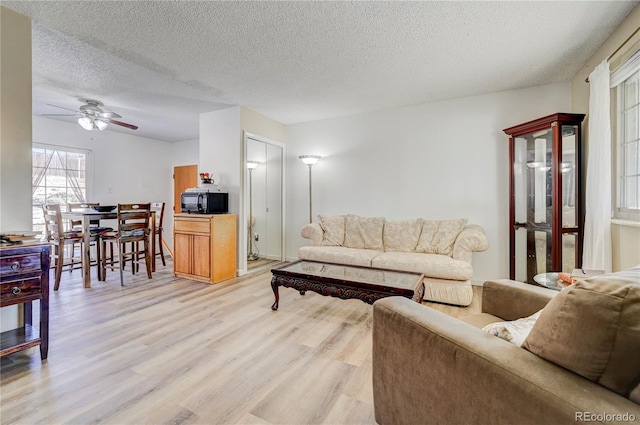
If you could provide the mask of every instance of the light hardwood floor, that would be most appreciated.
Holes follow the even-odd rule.
[[[255,269],[268,266],[273,267],[280,263],[280,261],[276,260],[269,259],[263,258],[258,258],[257,260],[249,261],[247,261],[247,268],[249,271],[253,271]]]
[[[374,424],[371,376],[371,306],[356,300],[340,300],[309,292],[304,296],[289,288],[280,288],[280,309],[276,313],[270,309],[273,299],[269,270],[214,285],[172,277],[172,262],[165,267],[159,266],[152,280],[147,280],[145,274],[125,275],[127,287],[120,287],[118,273],[110,272],[105,283],[92,279],[92,289],[84,289],[79,271],[64,272],[59,292],[51,292],[50,347],[48,360],[41,363],[38,348],[33,348],[1,359],[0,400],[0,423],[5,424],[214,424]],[[468,309],[427,303],[456,317],[478,310],[479,287],[474,287],[474,302]]]

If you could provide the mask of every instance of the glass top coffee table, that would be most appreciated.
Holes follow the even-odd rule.
[[[381,298],[392,296],[403,296],[418,302],[422,302],[424,291],[423,275],[421,273],[390,270],[366,267],[344,265],[304,260],[299,260],[271,270],[273,275],[271,285],[276,299],[271,310],[277,310],[279,305],[279,287],[282,286],[297,289],[303,296],[306,291],[312,291],[322,295],[335,297],[343,299],[357,299],[370,304]]]
[[[550,289],[560,291],[569,285],[563,285],[563,282],[559,280],[558,276],[558,272],[548,272],[546,273],[541,273],[534,276],[534,281],[540,285]]]

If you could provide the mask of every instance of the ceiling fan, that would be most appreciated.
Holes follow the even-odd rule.
[[[105,112],[99,107],[103,106],[103,103],[94,99],[79,99],[86,104],[80,106],[79,111],[56,105],[50,104],[47,105],[74,112],[74,114],[42,114],[42,116],[77,116],[79,125],[86,130],[90,131],[96,129],[103,131],[108,124],[112,124],[122,126],[134,130],[138,129],[138,126],[115,120],[114,118],[122,118],[120,115],[114,112]]]

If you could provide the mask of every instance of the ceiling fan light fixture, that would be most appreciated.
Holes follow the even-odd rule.
[[[107,127],[108,123],[102,120],[98,119],[97,119],[93,121],[93,124],[101,131],[105,129]]]
[[[93,122],[89,117],[82,117],[77,120],[79,125],[84,129],[88,131],[92,131],[94,127]]]
[[[42,116],[71,116],[78,117],[77,120],[78,124],[85,130],[90,131],[97,129],[101,131],[106,129],[110,123],[133,130],[137,130],[138,126],[115,120],[114,118],[121,118],[121,115],[110,111],[105,112],[99,107],[103,105],[100,101],[89,99],[79,99],[87,104],[80,106],[78,111],[64,107],[51,104],[47,105],[67,110],[75,114],[42,114]]]

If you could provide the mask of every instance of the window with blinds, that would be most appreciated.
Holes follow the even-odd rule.
[[[615,114],[615,124],[614,141],[616,162],[615,167],[615,195],[616,201],[614,213],[615,218],[640,222],[640,52],[638,52],[622,66],[612,74],[611,81],[615,101],[613,107]]]
[[[74,149],[63,147],[34,144],[32,148],[32,191],[33,231],[44,231],[44,222],[42,204],[59,204],[65,212],[68,203],[87,202],[88,177],[88,167],[90,156],[90,151]]]

